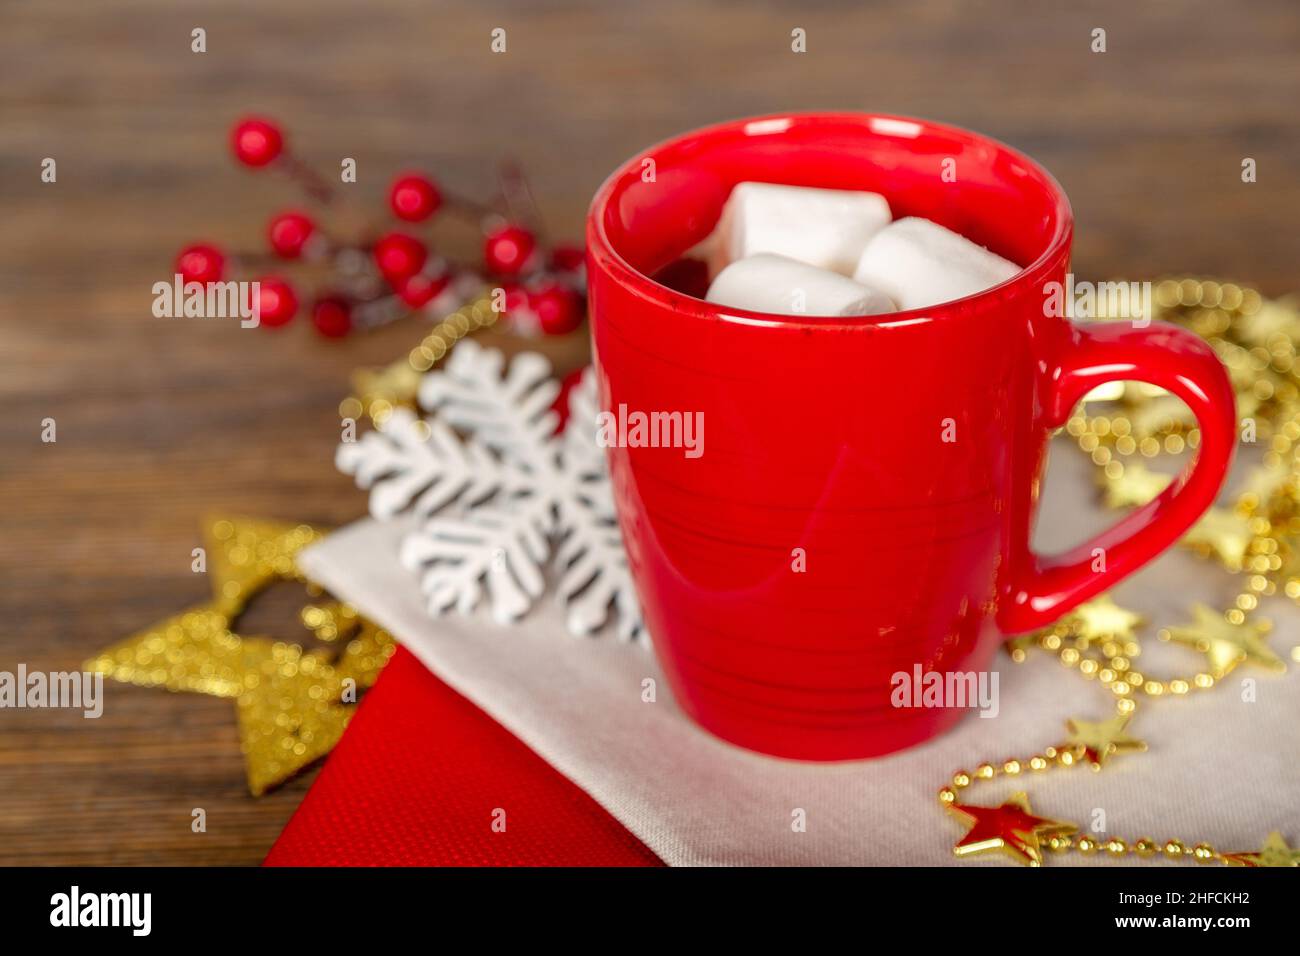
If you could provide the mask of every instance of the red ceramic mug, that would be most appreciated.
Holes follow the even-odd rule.
[[[866,114],[805,114],[732,122],[679,136],[632,158],[595,195],[586,227],[595,363],[604,410],[697,414],[704,430],[698,458],[671,447],[610,447],[609,460],[622,534],[653,645],[678,701],[702,727],[747,748],[794,758],[829,760],[872,756],[915,744],[948,728],[963,712],[958,706],[894,707],[890,696],[897,673],[984,671],[1003,636],[1040,627],[1111,586],[1170,546],[1212,502],[1229,468],[1236,440],[1233,394],[1222,366],[1202,340],[1169,325],[1133,321],[1080,326],[1045,310],[1045,285],[1065,280],[1072,239],[1072,213],[1060,186],[1038,165],[1000,142],[928,121]],[[931,219],[1025,266],[1015,277],[978,295],[920,310],[868,317],[775,316],[713,305],[649,279],[712,231],[731,187],[745,180],[881,192],[896,215]],[[1049,435],[1095,385],[1126,378],[1150,382],[1182,398],[1199,419],[1201,439],[1194,462],[1160,497],[1068,554],[1040,557],[1028,545]],[[940,179],[944,167],[957,171],[955,183]]]

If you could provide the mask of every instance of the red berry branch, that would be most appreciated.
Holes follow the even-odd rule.
[[[274,329],[291,323],[305,302],[314,329],[325,337],[340,338],[359,328],[372,328],[419,312],[437,321],[485,289],[500,288],[506,326],[521,334],[566,334],[579,328],[585,315],[585,262],[582,247],[564,243],[544,245],[537,207],[521,171],[511,162],[501,166],[501,192],[486,204],[454,195],[423,172],[409,171],[396,176],[388,192],[388,213],[403,225],[385,229],[377,237],[348,240],[329,234],[306,210],[290,209],[273,214],[265,228],[269,254],[228,255],[208,242],[188,246],[177,255],[174,268],[186,284],[224,281],[228,273],[248,274],[267,261],[325,265],[330,278],[303,296],[291,281],[278,274],[247,275],[258,281],[261,324]],[[335,187],[291,151],[280,125],[267,119],[251,117],[238,121],[231,130],[231,149],[236,160],[251,170],[273,169],[287,176],[313,202],[327,207],[339,195]],[[484,236],[481,263],[463,263],[435,252],[428,230],[444,214],[454,214],[473,222]]]

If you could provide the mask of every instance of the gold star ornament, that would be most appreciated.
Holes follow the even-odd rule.
[[[1248,509],[1252,515],[1265,509],[1272,500],[1287,488],[1292,478],[1291,470],[1279,465],[1263,465],[1252,470],[1249,477],[1242,490],[1241,506]]]
[[[324,536],[311,526],[253,520],[219,518],[207,523],[204,552],[213,599],[161,621],[104,650],[85,665],[86,670],[139,686],[208,694],[235,700],[249,789],[258,797],[328,752],[343,734],[359,689],[369,687],[395,648],[391,636],[358,616],[354,608],[337,602],[306,606],[301,613],[302,624],[324,640],[347,642],[340,653],[306,650],[300,644],[238,634],[232,627],[254,596],[280,580],[306,583],[295,567],[298,552]]]
[[[1300,867],[1300,848],[1292,849],[1287,843],[1279,831],[1273,831],[1258,852],[1244,852],[1223,854],[1224,860],[1230,865],[1253,867]]]
[[[330,751],[340,739],[351,716],[351,708],[342,706],[342,682],[324,655],[305,651],[297,645],[252,638],[244,640],[256,661],[256,669],[245,673],[249,688],[236,700],[236,711],[249,791],[255,796],[263,795]]]
[[[1107,594],[1079,605],[1074,611],[1072,617],[1079,635],[1089,640],[1104,639],[1127,639],[1133,637],[1135,629],[1143,622],[1142,616],[1117,605]]]
[[[1108,478],[1103,471],[1099,473],[1104,485],[1104,501],[1108,507],[1119,508],[1145,505],[1159,495],[1168,485],[1173,477],[1149,469],[1139,461],[1125,463],[1122,473],[1118,477]]]
[[[245,691],[245,673],[257,670],[260,652],[249,648],[230,626],[256,595],[278,580],[301,580],[294,561],[299,550],[323,537],[318,531],[307,526],[252,520],[218,518],[207,523],[204,551],[212,599],[159,622],[111,646],[87,663],[87,669],[125,683],[236,698]]]
[[[1217,558],[1228,570],[1235,571],[1241,570],[1254,536],[1249,519],[1233,511],[1220,508],[1210,508],[1200,520],[1187,532],[1181,543],[1192,548],[1205,556]]]
[[[1041,842],[1046,838],[1075,833],[1078,828],[1075,824],[1034,816],[1025,792],[1017,792],[997,808],[951,803],[946,809],[968,826],[967,834],[952,848],[957,857],[1001,851],[1024,865],[1040,866],[1042,862]]]
[[[1067,722],[1070,744],[1083,752],[1084,758],[1090,762],[1094,769],[1100,769],[1110,756],[1123,753],[1146,751],[1146,743],[1129,735],[1125,732],[1132,715],[1124,714],[1099,722],[1091,722],[1074,719]]]
[[[1213,609],[1199,603],[1193,606],[1194,622],[1189,626],[1167,628],[1164,633],[1169,640],[1193,647],[1206,655],[1209,668],[1215,678],[1221,678],[1239,663],[1252,662],[1278,672],[1285,670],[1285,664],[1269,647],[1263,636],[1269,628],[1266,624],[1248,621],[1241,624],[1232,623]]]

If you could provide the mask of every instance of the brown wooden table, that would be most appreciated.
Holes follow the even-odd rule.
[[[1078,220],[1076,271],[1094,279],[1198,272],[1252,282],[1271,295],[1296,288],[1300,239],[1299,14],[1294,1],[1172,4],[882,3],[606,3],[228,2],[217,5],[54,0],[0,10],[0,437],[0,669],[74,670],[97,649],[207,596],[205,579],[189,570],[202,516],[224,512],[338,525],[362,514],[365,500],[330,464],[349,370],[400,356],[421,333],[415,320],[339,344],[316,339],[301,321],[281,334],[151,316],[151,283],[169,277],[174,251],[197,237],[252,251],[269,213],[298,199],[276,174],[246,175],[228,160],[225,132],[235,116],[250,109],[282,118],[300,154],[331,174],[345,155],[358,159],[360,179],[331,223],[344,232],[377,214],[389,176],[407,164],[427,167],[460,193],[485,194],[497,158],[514,155],[527,167],[553,232],[578,237],[587,199],[613,165],[663,136],[718,119],[790,109],[874,109],[926,116],[979,129],[1025,149],[1052,169],[1071,195]],[[312,781],[311,772],[261,800],[247,796],[231,701],[108,684],[105,716],[94,722],[64,711],[0,711],[0,863],[257,864]],[[283,603],[256,629],[300,638]],[[491,28],[507,28],[507,54],[489,53]],[[42,158],[57,159],[58,183],[39,181]],[[190,30],[207,29],[207,53],[190,52]],[[1258,183],[1241,183],[1242,158],[1258,161]],[[40,421],[57,420],[57,444],[40,442]],[[192,808],[207,810],[207,833],[190,832]],[[793,28],[807,30],[807,54],[790,52]],[[1107,53],[1090,52],[1095,27],[1106,29]]]

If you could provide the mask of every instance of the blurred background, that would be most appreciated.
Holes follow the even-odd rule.
[[[785,110],[854,109],[912,114],[973,128],[1021,148],[1053,171],[1072,199],[1077,220],[1075,273],[1091,279],[1202,275],[1252,284],[1270,296],[1297,289],[1300,239],[1300,9],[1293,0],[1016,3],[913,0],[874,3],[714,2],[603,3],[201,0],[187,3],[7,0],[0,8],[0,415],[0,669],[75,670],[98,649],[207,597],[206,582],[189,569],[205,515],[234,513],[336,526],[364,513],[365,500],[331,464],[350,371],[396,359],[422,334],[417,319],[337,342],[316,338],[301,319],[282,331],[153,318],[151,284],[169,277],[176,250],[200,238],[237,250],[262,246],[265,218],[300,199],[282,176],[242,171],[230,159],[226,131],[242,113],[268,114],[284,124],[296,155],[333,177],[343,156],[357,159],[358,181],[323,222],[342,233],[382,219],[384,191],[396,171],[424,167],[456,193],[490,192],[497,160],[513,156],[526,169],[552,235],[580,240],[586,204],[603,177],[624,159],[672,133],[723,119]],[[230,700],[108,685],[104,718],[90,722],[68,711],[0,711],[0,863],[258,863],[306,790],[311,772],[258,801],[248,797]],[[207,809],[209,833],[190,834],[190,807]],[[57,420],[58,443],[40,443],[40,420]],[[42,158],[57,158],[58,183],[41,183]],[[507,30],[507,53],[490,53],[490,32]],[[207,53],[190,52],[193,28],[206,29]],[[806,30],[807,53],[791,53],[792,29]],[[1242,183],[1241,162],[1256,159],[1258,182]],[[278,633],[272,614],[244,633]],[[1092,53],[1094,29],[1106,30],[1106,53]]]

